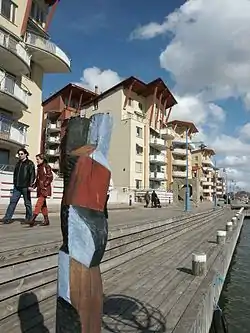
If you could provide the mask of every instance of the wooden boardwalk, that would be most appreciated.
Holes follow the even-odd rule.
[[[105,296],[103,322],[103,333],[114,332],[177,333],[176,328],[202,282],[204,278],[191,276],[191,256],[194,251],[206,252],[208,269],[212,269],[214,263],[221,249],[216,243],[216,231],[225,228],[225,224],[232,216],[232,211],[220,209],[183,217],[146,223],[120,228],[114,227],[110,232],[107,250],[101,267],[104,284],[104,292]],[[24,234],[17,234],[11,226],[7,226],[9,230],[3,229],[5,234],[0,246],[0,333],[24,333],[55,332],[57,250],[60,244],[60,239],[55,239],[56,231],[52,232],[52,228],[32,229],[27,228]]]

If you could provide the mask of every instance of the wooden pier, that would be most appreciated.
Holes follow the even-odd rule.
[[[201,332],[208,333],[213,315],[213,308],[218,300],[244,219],[243,213],[235,222],[232,231],[227,232],[225,244],[217,245],[217,230],[226,230],[226,223],[232,219],[236,212],[228,209],[219,208],[197,213],[184,215],[163,220],[119,227],[112,226],[106,251],[101,267],[104,284],[104,295],[103,333],[114,332],[190,333]],[[9,231],[0,247],[0,333],[24,333],[55,332],[56,289],[57,273],[57,254],[60,244],[60,237],[52,239],[50,228],[25,229],[26,238],[22,232],[22,238],[17,240],[13,226],[7,226]],[[192,269],[192,257],[194,253],[206,255],[206,273],[202,276],[194,276]],[[73,332],[70,326],[68,332]]]

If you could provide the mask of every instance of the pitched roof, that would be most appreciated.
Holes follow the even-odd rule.
[[[168,88],[164,82],[161,78],[158,78],[148,83],[146,83],[137,78],[133,76],[128,77],[130,78],[125,79],[109,89],[96,96],[91,100],[93,101],[89,101],[82,105],[86,106],[90,105],[92,102],[96,102],[104,98],[111,93],[123,87],[123,88],[127,89],[132,86],[132,91],[136,92],[139,95],[141,95],[145,97],[150,95],[154,93],[154,90],[157,86],[157,93],[158,97],[161,93],[163,99],[167,99],[167,103],[166,108],[169,108],[177,104],[177,102],[173,95]]]
[[[167,126],[172,125],[176,125],[180,127],[185,127],[189,129],[191,133],[197,133],[199,132],[197,128],[194,124],[193,122],[184,121],[178,120],[174,120],[169,122],[168,121]]]

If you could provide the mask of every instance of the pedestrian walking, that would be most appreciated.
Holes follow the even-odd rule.
[[[144,196],[145,204],[145,206],[143,207],[147,208],[150,202],[150,196],[148,191],[147,191]]]
[[[53,180],[53,174],[51,168],[48,164],[43,154],[38,154],[37,156],[36,154],[37,168],[37,175],[34,183],[32,187],[33,189],[37,188],[37,196],[38,198],[35,207],[32,219],[28,222],[32,228],[35,224],[36,220],[36,218],[39,214],[41,212],[44,218],[44,222],[40,225],[44,226],[48,226],[50,224],[48,214],[48,209],[46,199],[50,196],[52,191],[51,188],[51,184]]]
[[[155,191],[156,190],[153,190],[151,196],[151,203],[152,207],[156,208],[157,206],[158,197]]]
[[[35,167],[33,162],[28,159],[29,155],[28,151],[24,148],[20,148],[17,153],[19,160],[15,166],[14,172],[13,179],[14,186],[12,195],[10,199],[10,202],[6,211],[5,215],[3,219],[3,223],[6,224],[10,223],[11,221],[17,205],[22,195],[23,196],[25,208],[26,208],[25,222],[30,220],[32,216],[32,208],[30,188],[34,182],[35,178]]]

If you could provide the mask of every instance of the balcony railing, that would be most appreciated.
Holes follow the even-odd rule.
[[[165,173],[163,172],[154,171],[150,173],[150,178],[153,179],[161,181],[159,180],[165,180],[166,178]]]
[[[24,62],[29,69],[30,66],[30,61],[31,57],[23,45],[8,34],[0,30],[0,46],[13,53],[23,62]],[[26,67],[25,72],[27,72],[27,68]]]
[[[161,150],[167,149],[166,142],[166,141],[160,138],[156,138],[152,136],[150,138],[150,145],[151,145]]]
[[[150,162],[154,163],[158,163],[165,164],[166,162],[166,156],[162,154],[157,154],[155,155],[150,155]]]
[[[0,116],[0,139],[7,140],[22,146],[27,144],[27,126],[24,125],[18,122],[13,121],[10,119]]]
[[[68,56],[55,44],[49,40],[46,39],[42,37],[32,33],[27,33],[26,36],[26,43],[32,46],[45,51],[52,54],[63,61],[70,69],[71,62]]]
[[[52,123],[53,122],[48,123],[47,128],[49,129],[47,130],[56,131],[60,131],[61,129],[61,122],[57,121],[58,122]]]
[[[60,150],[58,149],[52,150],[54,149],[47,149],[46,152],[47,155],[52,156],[56,156],[60,154]]]
[[[175,136],[176,135],[173,129],[171,128],[164,128],[160,130],[160,132],[161,136],[165,139],[173,139]]]
[[[173,177],[180,178],[185,178],[187,174],[186,171],[174,171],[172,172],[173,176]]]
[[[47,140],[49,143],[53,143],[60,144],[60,137],[58,136],[48,136]]]
[[[14,98],[18,100],[27,107],[28,105],[28,98],[29,94],[28,91],[24,90],[15,80],[13,77],[5,73],[4,71],[0,70],[0,90],[5,93],[6,93]]]
[[[59,163],[49,163],[50,167],[55,170],[59,170],[60,167]]]
[[[178,155],[182,155],[182,156],[186,155],[186,149],[182,148],[184,149],[180,148],[174,148],[173,153],[174,154]]]
[[[186,166],[187,162],[186,160],[177,159],[173,159],[172,162],[173,165],[182,166]]]

